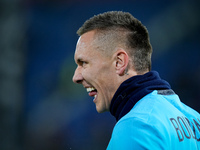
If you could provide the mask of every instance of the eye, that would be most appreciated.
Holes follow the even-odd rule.
[[[85,61],[81,61],[81,66],[84,67],[86,66],[87,62]]]
[[[80,59],[77,60],[78,65],[83,66],[84,67],[87,63],[87,62]]]
[[[85,65],[87,63],[84,61],[82,61],[82,65]]]

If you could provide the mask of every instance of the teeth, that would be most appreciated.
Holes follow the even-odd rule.
[[[95,99],[97,95],[95,95],[94,97]]]
[[[96,89],[92,87],[90,88],[85,89],[88,91],[86,92],[90,92]]]

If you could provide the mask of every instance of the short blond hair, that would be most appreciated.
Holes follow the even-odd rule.
[[[127,12],[117,11],[111,11],[96,15],[89,19],[85,21],[85,23],[81,26],[77,32],[78,35],[80,36],[87,32],[94,30],[96,30],[96,40],[100,42],[96,42],[99,48],[105,50],[109,50],[109,51],[113,49],[117,46],[121,45],[126,49],[132,60],[133,64],[134,67],[137,72],[141,72],[150,71],[151,69],[151,65],[152,45],[151,47],[148,31],[144,25],[137,19]]]

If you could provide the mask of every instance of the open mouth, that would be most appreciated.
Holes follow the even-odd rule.
[[[88,87],[90,88],[86,88],[86,89],[89,94],[89,96],[95,97],[96,99],[97,91],[94,87]]]

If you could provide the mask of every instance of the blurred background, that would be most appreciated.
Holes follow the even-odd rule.
[[[181,101],[200,112],[200,20],[200,0],[95,0],[6,0],[0,0],[0,150],[71,150],[101,150],[105,149],[109,141],[115,121],[114,117],[109,113],[98,114],[92,101],[82,86],[72,83],[72,77],[76,66],[73,59],[76,44],[78,37],[76,34],[77,29],[83,24],[85,20],[99,13],[107,11],[116,10],[127,11],[131,13],[137,18],[148,28],[152,45],[154,50],[152,61],[153,65],[152,69],[157,70],[162,78],[166,80],[171,84],[172,88],[180,97]]]

